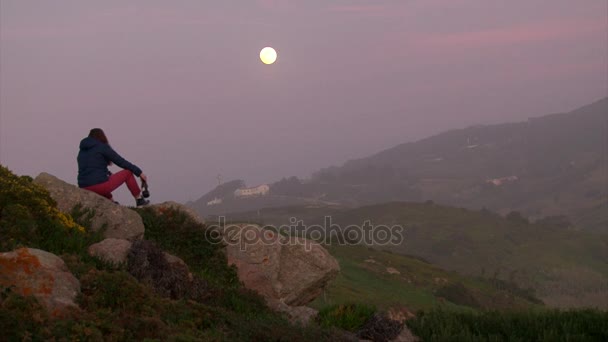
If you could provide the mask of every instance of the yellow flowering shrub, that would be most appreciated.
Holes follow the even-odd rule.
[[[4,166],[0,165],[0,237],[0,251],[9,250],[20,246],[35,247],[57,247],[61,250],[65,249],[66,242],[74,247],[74,239],[79,240],[78,234],[84,236],[86,232],[85,228],[76,222],[72,216],[58,210],[56,203],[45,188],[34,183],[30,176],[17,176]],[[61,241],[65,238],[71,241]]]

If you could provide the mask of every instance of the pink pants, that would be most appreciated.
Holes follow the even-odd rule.
[[[136,198],[140,195],[141,191],[139,186],[132,172],[128,170],[123,170],[110,176],[109,180],[103,183],[97,184],[92,186],[86,187],[84,189],[92,191],[111,200],[112,200],[112,192],[125,182],[127,186],[132,195]]]

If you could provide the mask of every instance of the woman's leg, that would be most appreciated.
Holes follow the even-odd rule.
[[[123,170],[110,176],[109,180],[103,183],[98,184],[83,188],[94,192],[109,199],[112,199],[112,192],[125,182],[128,188],[134,197],[137,198],[140,196],[141,192],[134,175],[131,171],[127,170]]]

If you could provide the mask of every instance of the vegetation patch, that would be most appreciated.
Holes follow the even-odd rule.
[[[335,327],[352,332],[356,332],[358,330],[373,316],[376,311],[375,307],[367,305],[352,303],[354,304],[344,304],[329,306],[319,311],[316,319],[319,324],[324,327]]]
[[[0,165],[0,237],[0,251],[9,251],[21,247],[36,248],[60,255],[68,253],[79,254],[83,253],[89,245],[99,240],[99,235],[89,231],[75,221],[71,215],[59,211],[56,203],[45,188],[33,183],[32,177],[27,176],[16,176],[7,168]]]
[[[416,318],[406,321],[407,325],[413,333],[425,341],[586,341],[608,341],[608,313],[595,310],[562,311],[552,310],[461,312],[450,311],[439,308],[417,314]]]
[[[375,313],[361,328],[357,334],[358,337],[365,340],[378,341],[390,341],[395,339],[401,331],[403,327],[403,323],[389,319],[381,314]]]
[[[170,264],[167,259],[164,252],[152,242],[144,240],[140,240],[133,243],[128,255],[127,269],[129,273],[135,277],[141,282],[149,284],[162,296],[174,299],[190,299],[198,301],[202,301],[211,295],[207,283],[198,276],[190,274],[186,265],[180,264]]]
[[[95,212],[76,206],[69,215],[58,211],[56,203],[45,189],[33,183],[31,177],[18,177],[5,168],[0,167],[0,252],[7,252],[19,247],[38,248],[61,256],[70,270],[81,283],[81,292],[77,299],[78,309],[68,310],[62,317],[51,317],[33,296],[23,297],[10,288],[0,288],[0,329],[3,339],[11,341],[81,340],[90,341],[136,341],[145,340],[168,341],[335,341],[343,338],[340,332],[330,328],[292,326],[284,316],[269,309],[261,297],[241,286],[234,268],[228,266],[221,245],[204,238],[205,227],[195,222],[184,213],[172,209],[156,212],[150,208],[138,210],[146,226],[146,238],[150,240],[137,243],[130,258],[131,264],[117,268],[87,255],[87,246],[101,240],[101,235],[88,229]],[[185,265],[169,266],[158,246],[186,261],[193,274],[189,274]],[[200,292],[213,297],[201,300]],[[129,272],[141,278],[141,282]]]
[[[436,295],[449,301],[455,304],[477,308],[480,306],[475,297],[463,284],[459,283],[452,283],[440,287],[436,292]]]

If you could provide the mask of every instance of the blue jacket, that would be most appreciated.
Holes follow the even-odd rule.
[[[80,143],[80,150],[77,157],[78,165],[78,183],[79,187],[86,187],[106,182],[109,178],[110,173],[108,169],[109,161],[124,169],[132,171],[138,178],[142,172],[140,168],[126,160],[113,150],[109,144],[105,144],[93,137],[86,137]]]

